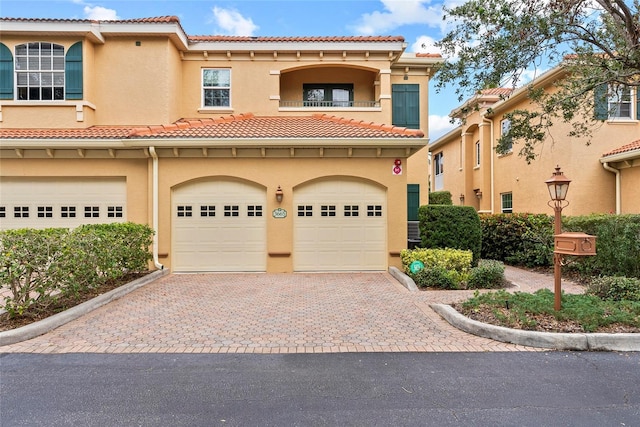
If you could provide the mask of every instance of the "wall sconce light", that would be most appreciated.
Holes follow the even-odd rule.
[[[459,197],[460,203],[463,204],[464,204],[465,198],[465,196],[462,192]]]
[[[474,189],[475,196],[479,199],[482,197],[482,191],[479,189]]]
[[[406,80],[408,80],[409,67],[405,67],[403,79]]]
[[[281,186],[278,186],[278,187],[275,194],[276,199],[278,203],[281,203],[283,199],[283,191],[281,188]]]

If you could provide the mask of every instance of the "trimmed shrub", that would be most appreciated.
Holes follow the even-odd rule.
[[[475,209],[470,206],[426,205],[420,207],[418,212],[422,242],[422,248],[448,248],[466,250],[470,250],[473,255],[472,265],[476,266],[481,256],[482,240],[482,230],[479,217]]]
[[[429,192],[429,204],[440,205],[453,205],[451,192],[447,191],[438,191],[434,192]]]
[[[472,259],[472,255],[471,251],[451,249],[432,249],[418,248],[413,250],[403,249],[401,252],[401,259],[405,272],[410,273],[409,267],[413,261],[421,261],[424,265],[426,270],[437,267],[462,273],[468,272],[471,267]]]
[[[606,276],[602,277],[594,278],[588,285],[586,293],[597,296],[605,300],[622,301],[620,300],[640,301],[640,279],[622,277],[618,276]]]
[[[511,264],[532,267],[553,265],[553,217],[542,214],[517,214],[484,214],[480,216],[482,231],[482,258],[504,261]]]
[[[505,279],[504,274],[505,268],[502,262],[494,260],[480,260],[478,267],[472,268],[467,279],[467,289],[492,289],[504,287]]]
[[[12,315],[22,315],[32,304],[46,305],[58,293],[65,295],[76,294],[84,289],[95,288],[112,279],[119,279],[129,273],[138,273],[146,271],[152,256],[149,248],[152,242],[153,230],[148,226],[129,223],[117,223],[113,224],[82,226],[72,230],[64,229],[53,229],[37,230],[31,229],[7,230],[0,233],[0,288],[9,290],[9,295],[5,297],[4,308]]]
[[[593,215],[564,218],[563,223],[565,231],[578,231],[597,236],[596,245],[597,256],[581,257],[568,266],[582,274],[592,276],[620,276],[640,278],[640,214],[619,215],[595,214]]]
[[[448,270],[441,267],[438,266],[430,268],[426,268],[411,276],[412,277],[417,286],[422,288],[425,287],[431,287],[441,289],[451,290],[460,289],[461,280],[458,273],[453,270]]]

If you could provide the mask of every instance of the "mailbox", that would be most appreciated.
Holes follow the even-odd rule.
[[[596,255],[596,236],[589,235],[581,232],[566,232],[554,236],[555,238],[554,253],[559,254],[581,256],[591,256]]]

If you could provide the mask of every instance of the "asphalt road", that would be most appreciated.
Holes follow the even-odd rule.
[[[325,425],[386,426],[640,426],[640,353],[597,353],[565,352],[511,353],[366,353],[265,355],[111,354],[0,354],[0,426],[321,426]]]

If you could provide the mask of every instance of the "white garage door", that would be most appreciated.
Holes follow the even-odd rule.
[[[239,181],[219,180],[209,180],[186,184],[174,189],[172,197],[172,270],[178,272],[215,271],[266,271],[266,189]]]
[[[0,229],[33,228],[47,228],[54,227],[73,228],[83,224],[122,222],[126,220],[126,182],[124,177],[110,178],[22,178],[2,177],[0,181]]]
[[[312,182],[299,188],[294,193],[295,224],[294,229],[294,271],[378,271],[387,269],[386,242],[386,191],[382,188],[366,182],[347,179]]]

